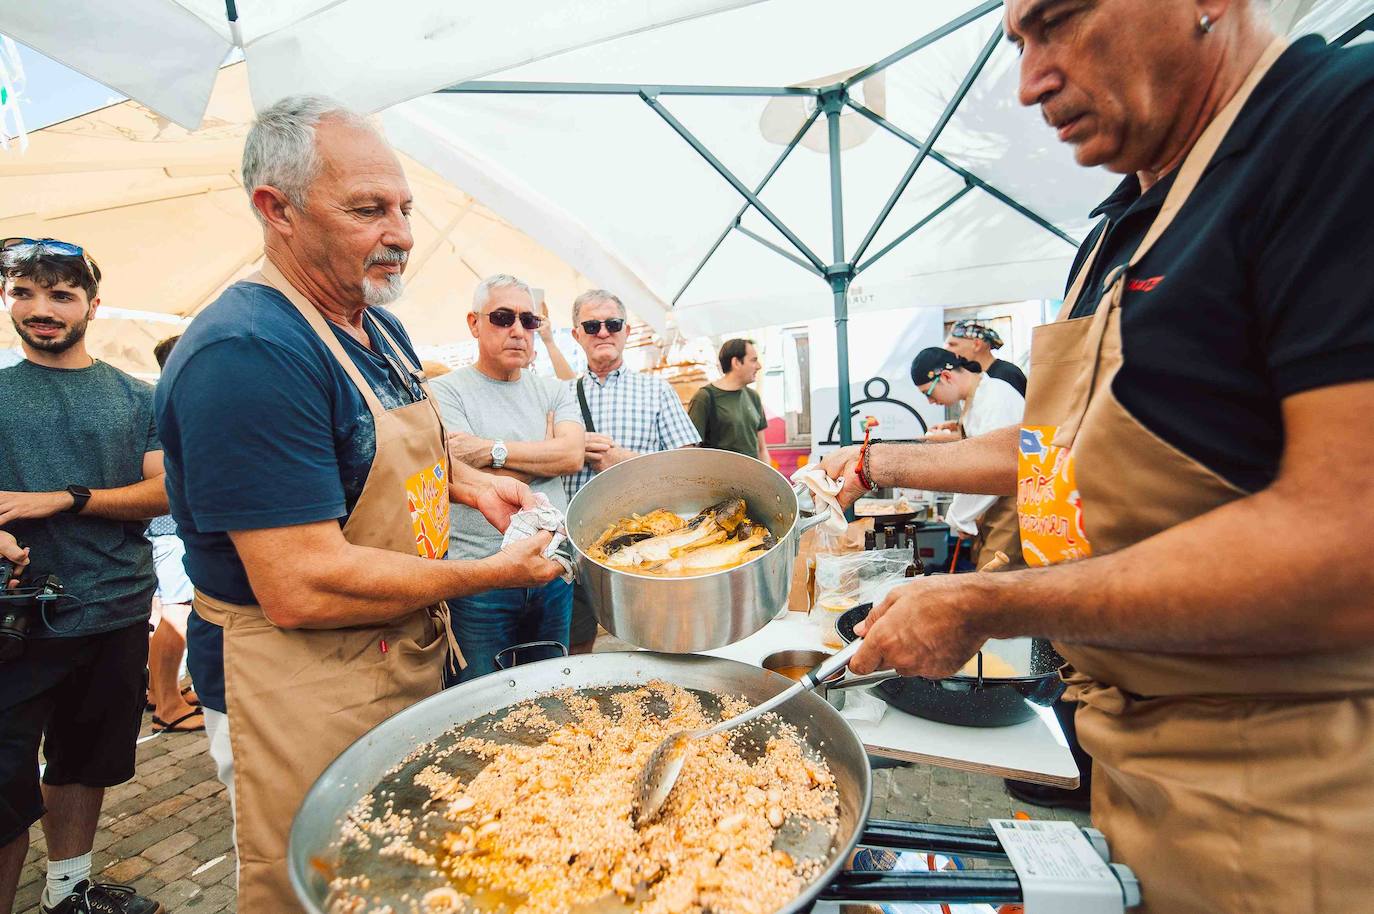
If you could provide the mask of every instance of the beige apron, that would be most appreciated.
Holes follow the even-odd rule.
[[[1154,654],[1062,644],[1071,698],[1079,699],[1078,738],[1094,759],[1092,818],[1107,833],[1115,858],[1130,865],[1140,876],[1147,910],[1156,914],[1340,912],[1366,909],[1374,900],[1374,649],[1278,656],[1198,656]],[[1162,235],[1189,196],[1252,89],[1285,47],[1281,39],[1270,46],[1238,94],[1209,126],[1181,168],[1159,215],[1126,269],[1111,276],[1095,315],[1067,320],[1096,253],[1085,262],[1057,322],[1035,329],[1027,405],[1019,449],[1018,500],[1024,556],[1031,565],[1051,564],[1122,549],[1246,495],[1145,428],[1117,402],[1109,385],[1122,363],[1120,325],[1124,277]]]
[[[240,876],[238,910],[246,912],[286,912],[300,909],[289,883],[285,860],[290,825],[307,789],[344,748],[382,720],[439,691],[450,638],[446,605],[416,611],[385,625],[331,630],[283,630],[265,619],[260,607],[230,604],[196,593],[195,609],[204,619],[223,627],[226,698],[235,771]],[[342,530],[349,543],[442,560],[448,544],[448,462],[441,420],[433,397],[397,408],[384,410],[372,389],[317,310],[267,261],[260,277],[249,280],[276,287],[302,313],[361,392],[372,415],[376,436],[375,455],[361,495]],[[384,337],[398,355],[403,351],[378,323]]]

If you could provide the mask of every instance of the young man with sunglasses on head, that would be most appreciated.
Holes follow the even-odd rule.
[[[622,358],[628,336],[626,309],[616,294],[595,288],[579,295],[572,305],[573,336],[586,353],[589,371],[573,385],[586,430],[583,468],[562,480],[569,500],[598,472],[635,456],[700,444],[700,437],[673,389],[663,379],[627,369]],[[598,626],[584,594],[575,584],[571,632],[573,653],[590,653]]]
[[[584,458],[584,431],[575,398],[567,384],[538,376],[527,369],[536,334],[544,320],[536,310],[529,286],[514,276],[499,273],[482,281],[475,291],[467,325],[478,345],[477,364],[449,373],[432,384],[448,433],[451,458],[485,474],[516,476],[563,511],[568,505],[560,477],[580,471]],[[455,631],[468,664],[451,682],[467,681],[495,670],[495,654],[516,644],[537,641],[568,643],[572,585],[557,578],[542,586],[501,588],[450,600]],[[478,560],[494,554],[501,549],[502,535],[485,524],[471,509],[455,504],[450,529],[450,559]]]
[[[164,907],[126,887],[91,882],[91,854],[105,789],[131,780],[135,770],[135,749],[143,711],[151,602],[157,583],[150,544],[143,534],[148,519],[167,512],[162,453],[153,416],[153,387],[91,357],[84,336],[99,304],[99,268],[79,246],[50,239],[8,239],[0,249],[3,296],[26,359],[0,372],[0,527],[27,545],[32,577],[56,573],[71,598],[31,618],[20,656],[0,663],[0,914],[10,914],[28,845],[30,826],[41,820],[49,862],[40,910],[60,914],[157,914]],[[39,741],[48,764],[39,783]]]

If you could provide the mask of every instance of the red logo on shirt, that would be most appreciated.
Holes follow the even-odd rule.
[[[1165,277],[1162,275],[1143,279],[1130,280],[1127,284],[1128,291],[1135,292],[1149,292],[1154,290],[1162,281]]]

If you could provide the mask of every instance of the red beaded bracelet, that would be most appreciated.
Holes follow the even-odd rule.
[[[876,418],[870,416],[865,419],[865,431],[864,440],[859,451],[859,460],[855,469],[856,476],[861,485],[868,491],[876,491],[879,487],[874,483],[868,470],[868,456],[872,429],[880,423]]]

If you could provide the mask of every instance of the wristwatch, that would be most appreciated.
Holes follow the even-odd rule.
[[[73,497],[73,503],[71,507],[66,510],[66,513],[79,514],[85,507],[91,496],[91,492],[89,488],[81,485],[68,485],[65,490]]]
[[[493,442],[491,450],[492,464],[492,468],[499,469],[503,467],[508,456],[508,451],[503,440],[498,439]]]

